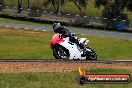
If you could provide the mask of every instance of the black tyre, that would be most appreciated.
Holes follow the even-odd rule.
[[[87,47],[86,56],[86,60],[97,60],[97,55],[96,54],[91,48]]]
[[[56,46],[58,47],[54,47],[53,50],[53,56],[56,58],[54,59],[58,59],[69,60],[69,54],[68,50],[61,46]]]
[[[85,82],[86,81],[84,76],[78,76],[77,79],[77,83],[81,85],[83,85]]]

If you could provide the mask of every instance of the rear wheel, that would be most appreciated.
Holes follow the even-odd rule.
[[[96,54],[91,48],[87,47],[86,56],[86,60],[97,60],[97,55]]]
[[[53,50],[53,55],[55,58],[56,59],[60,59],[69,60],[69,55],[68,50],[61,46],[56,46],[58,47],[54,47]]]

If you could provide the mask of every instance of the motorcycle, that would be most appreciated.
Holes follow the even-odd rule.
[[[53,51],[53,55],[55,58],[56,59],[71,60],[97,60],[97,56],[95,52],[90,48],[87,46],[89,41],[90,40],[85,39],[87,38],[82,38],[78,39],[75,34],[71,34],[71,36],[77,39],[79,43],[79,45],[73,42],[71,42],[69,37],[63,38],[62,39],[61,34],[57,34],[57,32],[53,37],[51,41],[50,47]]]

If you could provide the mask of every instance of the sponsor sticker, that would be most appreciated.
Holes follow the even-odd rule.
[[[130,75],[126,74],[86,74],[85,70],[84,69],[80,69],[79,67],[79,71],[80,75],[77,77],[77,81],[79,84],[90,83],[129,83],[131,79]]]
[[[86,81],[90,83],[129,83],[130,81],[130,75],[124,74],[115,74],[117,75],[114,74],[110,75],[112,74],[106,75],[107,74],[99,75],[101,74],[97,75],[84,75]]]

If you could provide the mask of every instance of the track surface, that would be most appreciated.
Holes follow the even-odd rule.
[[[74,71],[78,71],[78,68],[85,69],[85,70],[94,69],[122,69],[132,70],[132,63],[131,63],[132,61],[62,61],[40,60],[14,60],[6,61],[8,60],[2,61],[1,59],[0,66],[0,74],[1,72],[4,73],[13,73],[30,72],[61,72]]]
[[[95,30],[82,30],[78,28],[74,29],[76,28],[74,28],[70,29],[71,32],[79,34],[84,34],[93,35],[105,37],[110,37],[114,38],[127,39],[132,40],[132,33],[128,33],[114,32],[107,31]],[[0,26],[4,26],[14,28],[18,28],[31,29],[36,30],[49,31],[53,31],[52,28],[53,27],[48,27],[36,26],[38,25],[34,26],[30,25],[26,24],[28,25],[24,24],[14,24],[2,22],[0,22]]]
[[[119,63],[132,63],[132,60],[117,60],[113,61],[115,60],[110,61],[106,60],[100,60],[92,61],[88,61],[74,60],[69,61],[71,60],[67,61],[63,60],[30,60],[16,59],[18,60],[10,59],[4,59],[6,60],[2,59],[4,60],[0,60],[0,62],[41,62],[54,63],[102,63],[106,64]]]

